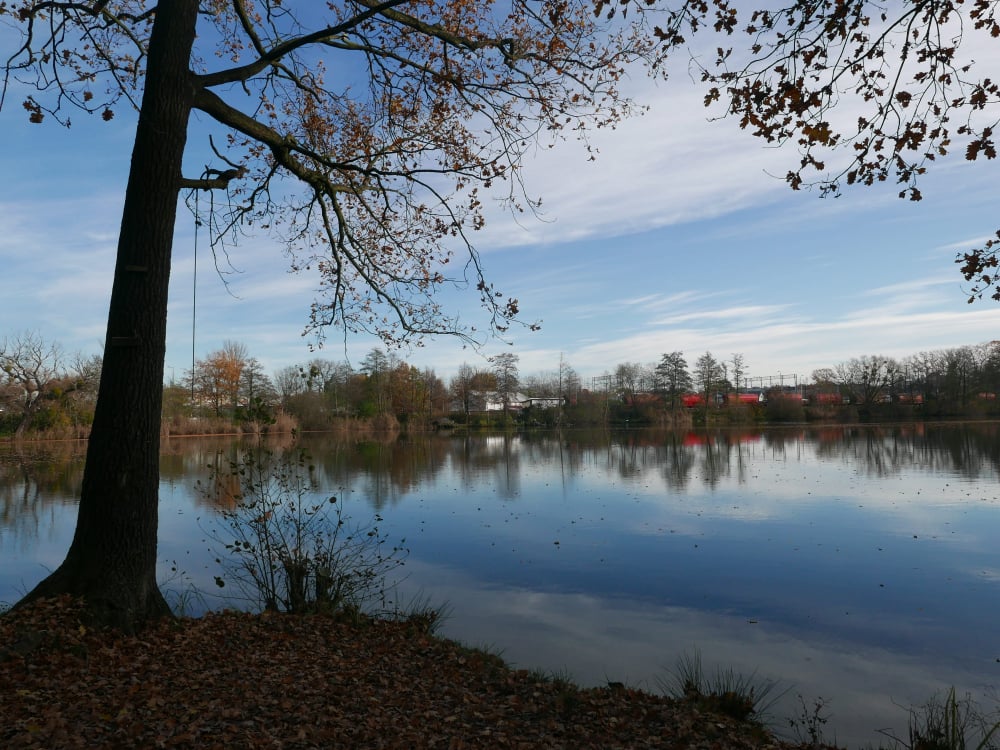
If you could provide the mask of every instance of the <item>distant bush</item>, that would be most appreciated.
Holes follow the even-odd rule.
[[[393,414],[382,414],[371,418],[370,422],[372,429],[378,432],[394,432],[400,430],[400,423]]]
[[[769,395],[764,411],[766,419],[771,422],[800,422],[805,420],[805,410],[801,397],[794,395]]]

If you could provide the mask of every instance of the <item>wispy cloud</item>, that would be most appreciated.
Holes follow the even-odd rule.
[[[617,237],[683,222],[690,222],[773,201],[787,189],[784,182],[769,176],[765,170],[778,164],[774,152],[763,148],[749,136],[723,123],[709,123],[696,89],[681,82],[642,90],[637,97],[650,104],[650,112],[621,124],[615,131],[599,132],[593,138],[600,153],[596,161],[590,162],[582,147],[569,142],[556,149],[541,151],[524,166],[524,180],[533,194],[543,196],[544,222],[510,218],[501,211],[493,211],[480,244],[487,249],[530,244],[565,243],[592,237]]]
[[[652,320],[649,324],[656,326],[672,326],[699,321],[713,322],[713,324],[723,321],[737,322],[742,323],[749,319],[756,319],[762,322],[772,320],[782,312],[788,309],[791,305],[784,304],[780,305],[751,305],[681,313]]]
[[[717,358],[727,359],[735,352],[745,353],[751,374],[797,373],[801,379],[810,377],[813,370],[838,363],[863,354],[880,354],[902,358],[921,351],[992,340],[1000,328],[1000,308],[985,305],[971,311],[960,309],[919,312],[919,297],[911,299],[902,291],[902,296],[888,296],[861,312],[847,311],[829,318],[818,319],[809,315],[808,310],[787,305],[762,305],[710,310],[658,321],[660,327],[644,326],[627,336],[595,340],[582,338],[565,352],[571,363],[582,371],[598,374],[624,361],[658,362],[663,353],[678,350],[685,352],[690,362],[703,351],[711,351]],[[533,355],[521,355],[529,361],[537,360]]]
[[[704,294],[692,289],[664,295],[659,293],[646,295],[636,298],[619,300],[618,304],[624,307],[637,307],[647,311],[653,311],[685,304],[697,300],[704,299]]]

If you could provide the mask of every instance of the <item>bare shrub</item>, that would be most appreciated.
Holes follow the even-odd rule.
[[[294,612],[364,611],[387,607],[388,575],[403,565],[409,551],[401,544],[389,545],[387,536],[378,529],[382,519],[377,513],[366,523],[354,523],[337,497],[323,495],[305,454],[300,452],[295,458],[280,457],[261,447],[230,463],[228,473],[220,469],[200,491],[209,496],[217,494],[220,486],[226,486],[235,503],[219,514],[219,527],[209,531],[210,537],[226,551],[218,559],[225,575],[216,577],[217,584],[224,587],[228,578],[251,603],[266,610]]]

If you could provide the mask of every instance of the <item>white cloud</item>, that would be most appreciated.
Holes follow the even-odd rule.
[[[791,305],[784,304],[780,305],[749,305],[681,313],[651,320],[647,325],[656,326],[670,326],[697,321],[725,322],[723,321],[739,322],[754,319],[765,325],[767,320],[773,320],[778,314],[788,309]]]
[[[815,368],[830,366],[863,354],[879,354],[901,358],[922,351],[992,340],[1000,328],[1000,308],[984,305],[973,311],[946,311],[920,312],[920,296],[906,299],[890,298],[880,305],[856,312],[849,310],[829,319],[813,319],[802,310],[773,306],[746,307],[743,315],[731,315],[741,309],[706,311],[704,315],[692,314],[686,322],[702,322],[701,326],[674,327],[677,321],[664,321],[671,326],[652,331],[645,325],[633,335],[603,339],[565,350],[569,361],[581,372],[599,374],[624,361],[657,362],[664,352],[682,350],[690,359],[707,350],[724,359],[734,352],[744,352],[752,375],[796,373],[800,379],[808,379]],[[729,324],[721,330],[716,323],[721,316]],[[783,320],[774,316],[785,309],[789,313]],[[531,360],[522,352],[522,360]]]
[[[947,683],[971,687],[978,684],[977,676],[961,666],[905,657],[891,648],[861,644],[857,638],[817,635],[762,618],[750,622],[745,614],[703,612],[658,601],[644,602],[558,591],[546,592],[488,585],[463,572],[411,558],[407,565],[412,572],[404,591],[418,594],[424,585],[443,601],[464,602],[445,623],[441,634],[472,645],[499,650],[505,660],[520,668],[547,670],[560,675],[572,664],[571,678],[582,685],[604,685],[610,680],[653,691],[664,680],[668,681],[679,657],[700,652],[708,674],[717,669],[732,669],[738,674],[781,679],[779,690],[789,688],[786,696],[773,710],[774,716],[797,717],[797,694],[809,700],[824,697],[835,719],[825,728],[841,745],[869,742],[877,729],[898,718],[899,726],[906,726],[905,706],[918,704]],[[893,637],[898,638],[907,624],[893,621]],[[531,637],[511,638],[511,633],[529,633]]]
[[[600,152],[595,162],[588,161],[587,153],[579,143],[563,143],[550,150],[543,150],[523,166],[524,180],[531,194],[543,196],[543,222],[524,217],[516,221],[500,210],[492,213],[478,245],[484,249],[523,245],[571,242],[590,237],[618,237],[669,225],[724,215],[748,207],[773,202],[788,189],[784,182],[768,175],[766,169],[781,163],[775,153],[729,123],[710,123],[696,88],[682,81],[657,87],[648,84],[636,97],[650,105],[648,114],[628,120],[613,131],[600,131],[592,136]]]

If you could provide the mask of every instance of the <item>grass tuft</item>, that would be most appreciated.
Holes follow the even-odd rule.
[[[1000,714],[996,710],[986,715],[968,694],[963,698],[958,697],[955,688],[951,687],[943,696],[935,696],[920,708],[910,708],[907,739],[900,738],[887,731],[880,732],[891,740],[891,750],[982,750],[1000,750]]]
[[[407,623],[419,632],[428,635],[436,635],[443,623],[449,619],[453,611],[451,603],[432,604],[430,597],[422,592],[414,596],[409,602],[402,606],[398,606],[388,614],[391,619]]]
[[[758,677],[756,670],[748,675],[737,672],[731,668],[719,668],[711,677],[707,677],[703,669],[700,651],[680,655],[673,670],[669,670],[669,678],[656,678],[656,685],[665,695],[738,720],[762,724],[767,723],[769,710],[789,689],[779,690],[779,681]]]

